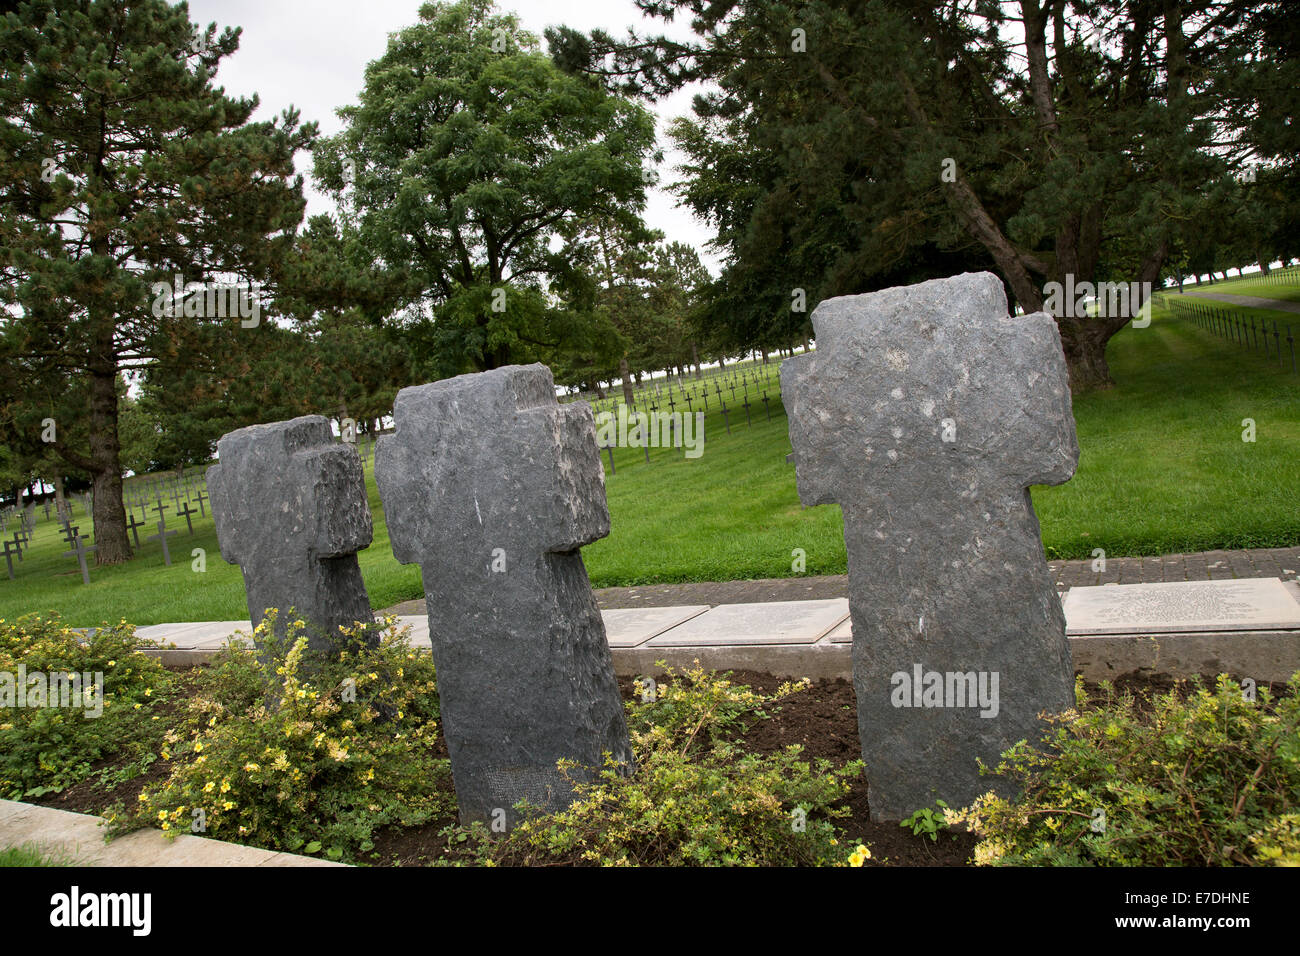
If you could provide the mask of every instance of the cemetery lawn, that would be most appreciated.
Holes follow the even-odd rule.
[[[1150,328],[1125,328],[1108,348],[1115,388],[1081,397],[1074,404],[1081,454],[1078,472],[1068,484],[1032,490],[1049,559],[1087,558],[1100,548],[1112,557],[1237,548],[1294,546],[1300,542],[1300,511],[1294,504],[1300,481],[1300,378],[1285,367],[1156,309]],[[762,389],[749,388],[751,426],[746,424],[740,391],[728,403],[731,431],[728,435],[714,395],[706,420],[704,454],[687,460],[681,449],[654,448],[647,465],[642,449],[616,448],[614,475],[604,454],[612,532],[582,552],[594,587],[792,576],[798,548],[806,555],[806,574],[844,574],[846,563],[839,506],[802,509],[797,496],[784,410],[776,399],[775,360],[767,375],[768,407],[761,405]],[[35,611],[57,611],[69,625],[86,626],[123,618],[138,626],[171,621],[240,620],[247,616],[241,571],[221,560],[211,517],[194,520],[194,537],[168,512],[173,564],[165,567],[159,544],[142,538],[135,559],[125,565],[90,569],[91,584],[86,587],[54,524],[39,511],[33,546],[14,567],[16,581],[0,577],[0,619]],[[394,560],[370,463],[366,464],[366,484],[375,526],[374,542],[358,556],[373,606],[380,608],[422,596],[420,570]],[[1257,317],[1276,317],[1300,330],[1296,315],[1246,309]],[[1255,442],[1242,441],[1245,418],[1255,422]],[[194,549],[203,549],[207,571],[195,571]],[[73,522],[90,526],[78,501]]]

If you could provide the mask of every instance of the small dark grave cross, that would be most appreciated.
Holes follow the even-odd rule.
[[[9,579],[14,579],[13,565],[12,558],[15,553],[21,562],[21,549],[15,546],[14,542],[5,540],[4,543],[4,548],[3,552],[7,567]]]
[[[724,400],[722,403],[721,411],[724,418],[724,425],[729,436],[730,433],[728,411]]]
[[[747,393],[745,394],[743,405],[745,411],[747,423],[747,427],[752,425],[752,422],[750,418],[750,403],[748,402]]]
[[[271,608],[279,609],[274,628],[280,640],[286,635],[290,608],[306,623],[309,648],[324,651],[341,650],[340,627],[366,626],[361,640],[377,642],[379,637],[356,555],[371,543],[373,531],[361,461],[352,447],[335,442],[328,418],[315,414],[273,424],[248,426],[223,436],[218,443],[219,464],[208,468],[207,481],[222,557],[242,570],[251,622],[257,627]]]
[[[770,422],[771,418],[771,414],[769,402],[769,398],[766,392],[764,392],[762,400],[764,405],[767,421]]]
[[[169,506],[165,505],[160,497],[158,497],[156,506],[151,509],[157,513],[160,520],[164,517],[163,512],[169,508]]]
[[[1061,712],[1074,705],[1074,680],[1062,609],[1046,560],[1027,486],[1064,483],[1079,459],[1066,368],[1057,325],[1046,313],[1009,317],[1001,278],[978,272],[867,294],[823,300],[812,316],[818,350],[783,362],[781,373],[800,498],[808,506],[837,502],[843,508],[853,634],[853,670],[863,755],[872,772],[868,796],[873,820],[896,820],[938,798],[958,807],[1005,785],[980,775],[978,761],[993,765],[1015,741],[1041,738],[1040,712]]]
[[[79,530],[79,526],[73,526],[66,522],[61,529],[60,534],[66,544],[73,547],[73,538],[76,537]]]
[[[146,541],[159,540],[161,545],[164,558],[165,565],[170,566],[171,562],[167,538],[179,533],[174,530],[167,530],[165,526],[165,518],[161,513],[157,525],[157,534],[146,537]]]
[[[49,520],[51,516],[51,509],[50,502],[47,498],[43,503],[43,510],[44,508],[45,517]]]
[[[90,583],[86,558],[86,554],[96,550],[96,546],[92,546],[88,548],[84,547],[83,539],[80,535],[76,535],[72,544],[73,550],[64,553],[63,556],[75,556],[79,564],[83,582],[86,586]]]
[[[607,535],[610,528],[593,414],[585,402],[558,405],[550,369],[538,364],[464,375],[399,391],[393,408],[395,431],[377,443],[375,472],[396,560],[421,565],[433,659],[439,675],[438,693],[458,804],[462,820],[516,819],[520,800],[555,811],[570,804],[575,784],[597,776],[607,757],[630,770],[632,755],[605,629],[579,549]],[[572,770],[556,770],[560,759],[571,761]]]
[[[201,517],[205,517],[204,503],[207,499],[204,493],[204,489],[200,487],[196,495],[196,500],[198,504]]]
[[[187,523],[188,532],[192,537],[194,533],[192,523],[191,515],[195,513],[187,499],[183,507],[177,510],[177,514],[184,517]]]
[[[20,534],[17,530],[13,536],[11,543],[15,546],[20,561],[23,561],[23,549],[22,542],[20,538]]]
[[[134,514],[129,512],[128,517],[127,528],[133,536],[134,544],[137,549],[140,547],[140,542],[137,529],[147,526],[146,522],[141,521],[137,521]]]

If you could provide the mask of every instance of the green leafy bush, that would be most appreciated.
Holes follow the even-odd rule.
[[[438,703],[431,656],[412,650],[389,620],[377,649],[360,644],[358,630],[345,635],[351,649],[328,657],[308,652],[302,621],[290,622],[288,640],[276,643],[269,617],[253,635],[264,650],[262,659],[250,648],[229,646],[201,679],[181,725],[168,734],[162,756],[172,764],[168,780],[141,793],[135,822],[157,826],[170,833],[191,832],[257,846],[350,859],[373,847],[373,831],[384,825],[416,826],[445,811],[450,787],[448,760],[434,754]]]
[[[133,627],[125,623],[105,625],[86,633],[64,626],[56,616],[29,615],[12,622],[0,621],[0,746],[0,796],[16,800],[59,791],[93,776],[95,765],[110,758],[123,760],[128,766],[118,773],[129,776],[142,771],[155,757],[166,725],[157,712],[174,690],[172,678],[156,660],[138,651]],[[47,706],[55,701],[46,699],[40,706],[16,706],[35,687],[48,686],[50,676],[71,674],[103,675],[102,713],[99,699],[82,699],[79,706]],[[18,685],[24,676],[41,675],[18,695]]]
[[[814,765],[800,758],[801,747],[793,746],[775,755],[751,754],[735,739],[752,721],[766,718],[763,708],[807,688],[807,683],[785,684],[769,697],[696,667],[659,686],[654,701],[626,705],[637,768],[633,777],[624,776],[611,761],[592,782],[576,784],[577,801],[564,812],[527,819],[499,841],[483,843],[483,861],[516,865],[560,862],[611,865],[804,865],[845,862],[835,821],[850,812],[838,805],[863,767],[859,761],[837,769],[822,759]]]
[[[1300,673],[1290,680],[1287,693],[1275,701],[1262,689],[1256,702],[1229,678],[1220,676],[1213,691],[1194,681],[1189,692],[1157,695],[1143,707],[1130,695],[1117,695],[1104,683],[1101,706],[1094,706],[1079,683],[1076,710],[1056,717],[1040,751],[1023,742],[1005,753],[999,769],[1021,785],[1020,795],[1010,800],[987,794],[963,811],[947,811],[949,824],[966,823],[981,837],[974,859],[981,864],[1161,866],[1295,863],[1300,861],[1300,819],[1295,812],[1300,796],[1300,682]]]

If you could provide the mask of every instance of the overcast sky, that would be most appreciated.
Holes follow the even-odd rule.
[[[357,100],[366,64],[384,54],[389,34],[418,21],[419,0],[190,0],[191,19],[198,23],[243,27],[239,51],[222,62],[216,82],[232,95],[258,94],[262,103],[253,119],[270,119],[290,105],[299,108],[303,121],[318,121],[323,135],[333,135],[342,129],[334,110]],[[518,14],[524,28],[541,37],[545,26],[564,24],[585,31],[599,26],[620,37],[630,27],[684,38],[691,35],[687,25],[644,19],[630,0],[498,0],[498,8]],[[678,176],[673,167],[679,156],[669,149],[665,132],[668,120],[689,113],[692,91],[687,90],[657,104],[660,147],[666,151],[662,186],[650,191],[645,216],[647,224],[664,232],[668,240],[687,242],[696,247],[712,272],[718,273],[718,258],[703,247],[714,233],[664,190]],[[308,216],[334,210],[330,202],[311,188],[310,156],[302,154],[297,165],[307,180]]]

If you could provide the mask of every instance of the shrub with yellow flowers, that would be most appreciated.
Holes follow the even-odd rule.
[[[483,842],[481,853],[493,862],[511,864],[562,862],[608,865],[805,865],[843,863],[836,820],[850,813],[841,803],[862,766],[858,761],[836,769],[827,761],[807,762],[796,745],[771,755],[749,753],[739,738],[752,723],[769,717],[765,709],[809,687],[807,682],[787,683],[768,696],[695,665],[657,687],[653,699],[627,703],[627,717],[637,765],[631,777],[610,762],[593,781],[576,784],[577,801],[564,812],[526,819],[498,842]]]
[[[112,757],[115,779],[128,779],[141,773],[155,758],[166,723],[158,719],[158,708],[170,698],[174,682],[157,660],[139,652],[133,628],[124,621],[84,630],[66,627],[56,615],[32,614],[13,621],[0,620],[0,798],[25,799],[59,791],[93,776],[95,765]],[[103,694],[77,697],[71,694],[35,694],[36,689],[51,686],[54,675],[88,675],[93,687],[95,674],[103,674]]]
[[[195,833],[256,846],[350,860],[372,848],[374,830],[385,825],[415,826],[446,810],[451,779],[447,761],[434,754],[438,701],[431,657],[408,646],[406,631],[385,620],[378,647],[366,644],[360,627],[341,635],[346,649],[333,654],[310,652],[302,621],[289,621],[286,640],[276,641],[272,616],[253,633],[258,650],[234,644],[225,650],[201,679],[182,724],[168,734],[162,755],[172,768],[167,780],[142,792],[136,820],[171,833]]]
[[[981,839],[975,850],[975,863],[998,865],[1072,865],[1169,866],[1300,864],[1300,817],[1295,813],[1300,787],[1300,673],[1296,673],[1276,700],[1263,687],[1256,693],[1221,675],[1212,690],[1196,679],[1185,688],[1155,695],[1144,703],[1103,683],[1101,697],[1092,701],[1078,682],[1076,710],[1055,717],[1037,748],[1024,741],[1007,751],[996,771],[1018,784],[1018,795],[1010,798],[987,794],[962,811],[947,810],[948,823],[968,825]]]

